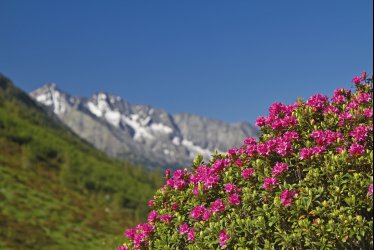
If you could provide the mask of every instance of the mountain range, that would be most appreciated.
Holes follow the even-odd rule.
[[[48,109],[51,116],[56,116],[77,134],[97,148],[112,156],[125,159],[151,167],[185,167],[190,165],[191,161],[198,153],[208,159],[214,151],[223,152],[236,145],[240,146],[244,138],[250,136],[257,137],[258,133],[257,129],[249,123],[245,122],[230,124],[220,121],[192,114],[184,113],[171,114],[164,110],[145,105],[132,104],[118,96],[112,95],[104,92],[100,92],[88,98],[74,96],[59,89],[56,84],[52,83],[43,86],[31,92],[30,96]]]

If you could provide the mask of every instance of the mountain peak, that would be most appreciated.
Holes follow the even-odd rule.
[[[68,94],[58,89],[57,84],[53,82],[46,84],[30,93],[30,96],[40,103],[41,103],[48,107],[52,107],[53,108],[53,112],[58,115],[58,114],[65,113],[67,110],[67,102],[71,102],[69,103],[75,102],[75,98],[71,98]]]

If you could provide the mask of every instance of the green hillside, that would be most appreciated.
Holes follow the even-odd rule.
[[[142,220],[148,209],[145,205],[155,191],[161,184],[161,177],[158,172],[152,172],[126,162],[111,159],[74,135],[70,130],[56,120],[50,119],[42,108],[4,77],[0,75],[0,249],[72,249],[113,249],[121,240],[122,230]]]

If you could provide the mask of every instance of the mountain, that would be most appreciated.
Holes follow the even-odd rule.
[[[31,97],[43,104],[76,133],[99,149],[113,156],[126,159],[149,166],[174,167],[184,167],[189,165],[193,157],[197,154],[201,154],[207,159],[216,150],[224,152],[232,146],[241,145],[243,138],[250,136],[257,137],[258,131],[249,123],[228,124],[223,122],[191,114],[183,113],[171,115],[164,110],[145,105],[133,105],[120,97],[101,92],[96,94],[89,98],[82,98],[73,96],[58,89],[56,84],[48,84],[30,93]]]
[[[39,249],[68,250],[93,249],[114,249],[122,237],[112,238],[122,234],[124,228],[134,225],[145,217],[148,210],[147,203],[157,188],[161,186],[162,177],[159,173],[125,161],[111,158],[81,139],[54,115],[46,113],[44,107],[30,98],[28,94],[14,86],[10,80],[0,74],[0,249]]]

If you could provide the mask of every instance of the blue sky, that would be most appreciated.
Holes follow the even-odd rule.
[[[181,112],[190,112],[230,122],[241,121],[253,122],[259,115],[265,115],[270,104],[276,101],[291,103],[300,96],[306,98],[315,93],[331,94],[336,87],[351,88],[350,79],[364,70],[372,73],[373,63],[373,8],[371,0],[328,0],[303,1],[293,0],[211,1],[207,0],[175,1],[158,0],[84,1],[40,1],[0,0],[0,72],[11,78],[22,89],[30,91],[47,82],[56,82],[60,88],[74,95],[89,96],[101,90],[121,96],[132,103],[147,104],[164,109],[172,113]]]

